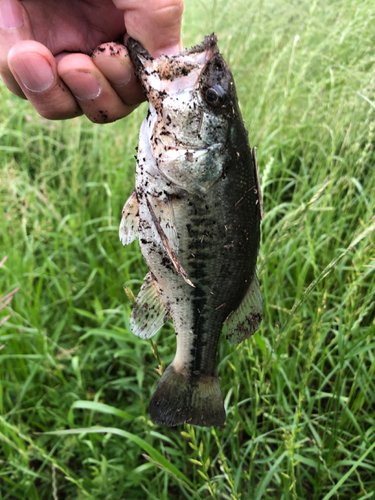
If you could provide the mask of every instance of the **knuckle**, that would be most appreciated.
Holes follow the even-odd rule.
[[[158,10],[161,9],[172,9],[182,14],[183,8],[183,1],[181,0],[161,0],[158,6]]]
[[[155,12],[157,16],[165,19],[166,23],[170,23],[173,19],[177,20],[181,19],[183,12],[183,2],[179,0],[163,0],[159,2],[159,3]]]
[[[61,113],[61,111],[56,110],[48,108],[43,108],[35,107],[35,108],[39,114],[39,115],[48,120],[56,120],[60,119]]]
[[[129,115],[134,109],[138,107],[138,105],[133,105],[131,106],[125,105],[119,106],[115,109],[113,108],[108,111],[103,111],[102,109],[98,109],[92,110],[94,109],[86,110],[84,113],[89,120],[94,123],[101,124],[112,123]]]
[[[65,108],[53,108],[45,106],[40,106],[36,105],[33,105],[39,114],[39,115],[48,120],[61,120],[70,119],[79,116],[83,114],[81,110],[77,108],[73,109],[71,107]]]

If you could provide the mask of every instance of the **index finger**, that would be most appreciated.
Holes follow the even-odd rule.
[[[148,51],[152,56],[157,57],[162,54],[170,55],[178,52],[182,49],[181,34],[181,26],[183,10],[183,0],[113,0],[117,8],[124,11],[124,18],[126,30],[129,35],[141,43]]]

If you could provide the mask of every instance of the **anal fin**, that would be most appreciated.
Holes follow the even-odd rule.
[[[134,304],[130,318],[130,330],[136,335],[144,339],[149,339],[162,327],[169,318],[169,314],[163,303],[153,280],[151,273],[148,273],[145,278],[145,283],[143,284]]]
[[[258,280],[255,273],[254,277],[246,294],[238,308],[230,315],[226,322],[227,332],[227,339],[230,345],[235,345],[252,336],[259,327],[262,320],[262,297]]]
[[[121,241],[124,246],[128,245],[138,237],[139,215],[139,206],[138,202],[135,189],[125,204],[122,211],[122,217],[119,230],[119,236]]]

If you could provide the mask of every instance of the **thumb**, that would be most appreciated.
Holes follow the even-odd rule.
[[[9,51],[17,42],[25,40],[34,40],[34,35],[32,30],[27,12],[19,0],[0,0],[0,76],[9,90],[20,97],[25,97],[21,89],[10,70],[7,59]]]
[[[182,49],[181,34],[181,27],[183,8],[183,0],[113,0],[117,8],[124,11],[124,16],[125,26],[127,34],[141,43],[148,51],[152,55],[156,57],[162,54],[170,55],[178,52]]]

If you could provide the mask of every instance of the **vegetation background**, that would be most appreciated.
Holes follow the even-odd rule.
[[[130,118],[102,127],[81,118],[65,122],[49,122],[40,118],[28,105],[1,88],[0,159],[0,258],[9,255],[0,272],[0,296],[20,287],[11,304],[0,312],[0,320],[11,313],[0,334],[0,412],[0,499],[233,499],[375,499],[375,217],[374,133],[375,129],[375,5],[373,0],[228,0],[186,1],[183,31],[186,47],[198,43],[213,30],[218,34],[220,48],[233,71],[251,144],[257,146],[265,208],[258,271],[264,298],[264,319],[259,333],[234,349],[222,337],[219,349],[219,370],[228,418],[224,428],[164,428],[149,421],[148,402],[158,380],[157,365],[171,362],[176,348],[172,324],[165,326],[153,343],[136,338],[129,331],[130,302],[123,290],[125,284],[136,294],[147,271],[136,242],[124,250],[117,237],[122,206],[133,189],[137,134],[147,106],[141,106]]]

